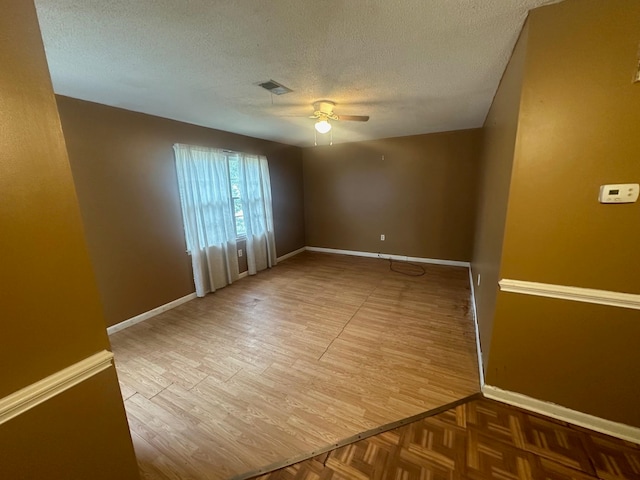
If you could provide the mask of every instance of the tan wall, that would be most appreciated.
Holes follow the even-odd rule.
[[[303,152],[306,235],[307,245],[321,247],[463,261],[470,260],[473,240],[475,196],[481,133],[479,129],[463,131],[385,139],[381,140],[305,148]],[[380,234],[386,234],[386,241],[380,241]]]
[[[477,217],[472,266],[476,305],[476,310],[484,366],[486,370],[489,355],[497,294],[510,184],[517,129],[529,25],[525,24],[497,91],[483,127],[483,145],[477,207]]]
[[[489,384],[601,417],[631,425],[640,426],[640,410],[637,403],[640,398],[640,375],[638,367],[640,360],[637,343],[640,336],[640,325],[638,310],[620,308],[500,292],[496,314],[496,323],[488,375]]]
[[[630,265],[640,265],[640,203],[624,205],[604,205],[597,202],[599,186],[606,183],[640,182],[640,83],[634,85],[631,80],[637,67],[640,41],[640,2],[632,0],[593,0],[581,1],[571,0],[563,4],[534,11],[531,15],[532,27],[523,93],[520,132],[514,167],[514,175],[505,243],[503,276],[557,284],[640,293],[640,276]]]
[[[2,91],[0,110],[1,141],[0,208],[0,244],[2,283],[0,290],[2,314],[0,341],[0,379],[0,397],[4,396],[108,347],[97,293],[84,241],[79,211],[39,30],[32,2],[13,0],[3,7],[0,23],[2,38],[0,45],[0,76]]]
[[[125,415],[114,367],[110,368],[53,398],[40,406],[21,415],[0,426],[0,478],[15,480],[132,480],[138,478],[136,461],[131,448],[127,423],[123,420]],[[124,443],[120,438],[127,439]]]
[[[112,325],[191,293],[194,289],[190,259],[186,253],[173,150],[173,143],[193,144],[263,154],[268,156],[272,186],[277,255],[282,255],[304,246],[304,232],[301,152],[299,148],[238,135],[64,97],[57,97],[58,104],[85,227],[90,252],[103,302],[108,325]]]
[[[13,393],[109,346],[97,290],[84,240],[79,211],[33,2],[22,0],[6,0],[2,4],[0,54],[0,172],[0,256],[2,284],[0,290],[0,398]],[[111,462],[110,453],[118,454],[117,479],[136,479],[138,475],[115,372],[112,368],[78,386],[76,392],[54,398],[0,425],[0,478],[101,478],[101,469]],[[57,477],[49,469],[49,460],[55,452],[55,466],[64,464],[65,474]]]
[[[633,0],[570,0],[532,12],[529,19],[529,40],[504,244],[501,277],[640,294],[640,248],[640,203],[625,205],[600,205],[597,200],[600,184],[640,181],[640,84],[631,83],[637,65],[640,24],[640,3]],[[629,340],[638,338],[640,318],[638,311],[535,298],[517,298],[517,294],[499,294],[487,379],[488,383],[600,416],[640,427],[639,393],[640,377],[640,349]]]

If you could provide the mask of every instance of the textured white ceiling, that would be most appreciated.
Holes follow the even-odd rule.
[[[556,0],[167,0],[35,0],[55,91],[59,94],[251,136],[302,146],[313,145],[312,102],[323,98],[336,101],[336,114],[370,115],[368,123],[340,122],[334,125],[333,143],[470,128],[481,126],[528,10]],[[276,97],[254,84],[272,79],[292,89],[293,93]]]

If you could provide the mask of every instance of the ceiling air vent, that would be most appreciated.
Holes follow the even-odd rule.
[[[262,83],[258,83],[259,86],[267,90],[273,94],[281,95],[292,92],[292,90],[278,83],[273,80],[271,80]]]

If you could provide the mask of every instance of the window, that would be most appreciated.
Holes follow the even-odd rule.
[[[246,239],[247,271],[251,275],[276,264],[276,255],[271,190],[268,163],[265,156],[180,144],[174,144],[176,169],[187,249],[191,252],[192,263],[197,296],[203,296],[209,292],[233,282],[239,277],[237,251],[238,238]]]
[[[233,205],[233,213],[235,221],[236,237],[241,238],[246,236],[245,218],[243,209],[240,184],[240,161],[238,157],[231,157],[228,159],[231,194]]]

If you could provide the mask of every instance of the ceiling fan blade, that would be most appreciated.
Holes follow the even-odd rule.
[[[364,122],[368,121],[370,117],[369,116],[349,115],[339,115],[337,120],[346,121],[355,121]]]

